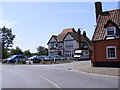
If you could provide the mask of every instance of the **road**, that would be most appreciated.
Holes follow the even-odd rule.
[[[2,88],[117,88],[118,86],[118,77],[107,76],[99,75],[95,75],[79,72],[71,71],[71,68],[75,65],[76,65],[81,62],[75,62],[66,64],[61,64],[43,65],[1,65],[2,67],[0,67],[1,68],[2,68]],[[90,63],[88,62],[82,62],[85,63]]]

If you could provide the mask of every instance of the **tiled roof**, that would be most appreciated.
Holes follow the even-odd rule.
[[[68,28],[70,29],[65,29],[57,36],[57,40],[58,42],[62,42],[64,38],[68,32],[77,32],[73,29],[75,28]]]
[[[92,44],[90,39],[86,36],[85,37],[82,33],[81,35],[76,32],[70,32],[67,34],[71,34],[71,35],[76,41],[80,42],[80,41],[85,43],[89,46],[90,50],[92,47],[91,46]]]
[[[79,34],[76,32],[77,33],[71,32],[70,33],[72,36],[76,41],[80,41],[80,37],[79,39],[80,35],[81,34]],[[78,37],[78,35],[79,35],[79,36]]]
[[[54,35],[53,34],[51,38],[54,37],[55,38],[58,43],[59,41],[59,43],[64,41],[65,37],[69,34],[78,42],[86,43],[89,47],[91,50],[91,44],[92,46],[91,40],[85,35],[84,37],[84,34],[77,34],[81,32],[77,32],[73,29],[75,28],[71,28],[67,29],[64,29],[58,36]],[[50,41],[50,40],[49,39],[49,41]],[[48,43],[49,45],[49,42]]]
[[[120,9],[116,9],[118,10],[115,10],[103,12],[102,12],[101,16],[100,14],[97,21],[97,25],[93,36],[92,41],[104,40],[105,38],[105,30],[104,26],[106,25],[108,20],[110,20],[115,23],[119,28],[120,26]]]

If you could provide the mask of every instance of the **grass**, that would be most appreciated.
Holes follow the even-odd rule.
[[[32,63],[35,64],[59,64],[66,63],[70,63],[74,61],[75,60],[66,60],[62,61],[60,60],[56,60],[58,61],[53,62],[55,61],[42,61],[39,63]],[[19,62],[19,64],[27,64],[24,62]],[[6,64],[8,63],[3,63]],[[14,64],[14,63],[13,62],[13,64]]]
[[[50,62],[52,61],[41,61],[40,64],[57,64],[66,63],[70,63],[74,61],[72,60],[65,60],[63,61],[59,60],[57,61],[53,62],[55,61]]]

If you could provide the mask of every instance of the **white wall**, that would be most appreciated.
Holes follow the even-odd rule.
[[[52,37],[49,42],[48,46],[48,50],[50,50],[52,44],[56,45],[57,42],[55,38],[53,37]]]
[[[70,34],[67,34],[66,38],[65,36],[65,40],[70,40],[74,39]]]
[[[78,49],[79,48],[79,44],[69,33],[64,40],[65,40],[64,43],[64,51],[65,49],[64,54],[65,58],[67,54],[67,56],[68,59],[72,59],[74,54],[75,49]],[[67,44],[67,48],[66,46]]]
[[[55,42],[56,40],[53,36],[50,41],[51,42]]]

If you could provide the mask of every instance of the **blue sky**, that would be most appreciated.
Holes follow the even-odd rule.
[[[63,29],[70,28],[75,28],[77,31],[77,28],[82,28],[82,32],[85,30],[87,32],[87,36],[91,39],[94,31],[94,25],[96,25],[95,18],[95,13],[94,2],[2,2],[2,14],[1,19],[2,23],[0,23],[0,27],[2,27],[4,25],[9,28],[12,28],[13,32],[16,36],[13,47],[14,48],[17,46],[21,48],[23,51],[28,49],[32,52],[36,52],[37,50],[35,49],[39,46],[42,46],[47,47],[47,43],[51,36],[54,35],[58,35]],[[116,2],[104,2],[102,3],[103,9],[103,11],[118,9],[118,3]]]

